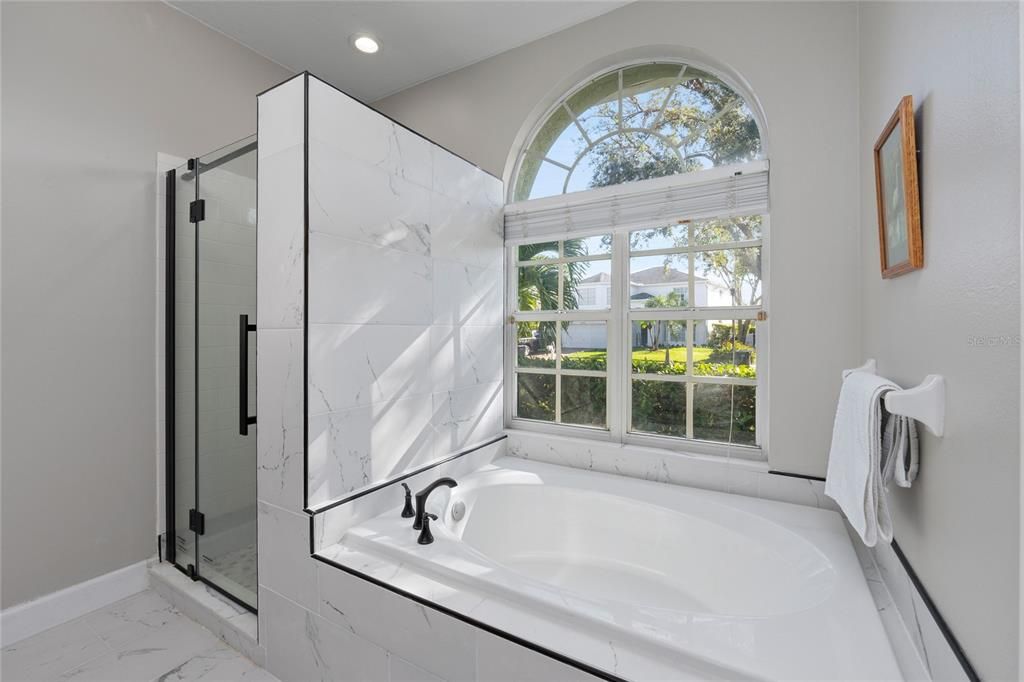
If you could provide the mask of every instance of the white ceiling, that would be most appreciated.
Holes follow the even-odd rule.
[[[605,13],[628,3],[622,0],[466,1],[433,0],[413,2],[393,1],[311,2],[307,1],[167,0],[169,4],[293,71],[308,70],[362,100],[372,101],[527,43]],[[351,35],[362,32],[376,36],[382,47],[375,55],[363,55],[350,46]]]

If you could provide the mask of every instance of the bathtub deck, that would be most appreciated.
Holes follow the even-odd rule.
[[[427,547],[415,545],[415,535],[395,510],[349,530],[341,542],[318,551],[321,560],[355,570],[369,578],[475,621],[536,643],[624,679],[899,679],[899,669],[841,517],[836,512],[734,495],[633,480],[514,458],[503,458],[472,476],[505,471],[541,475],[552,481],[570,475],[582,488],[628,490],[644,499],[681,494],[712,505],[724,505],[764,518],[814,543],[834,567],[838,580],[831,596],[820,603],[802,602],[788,612],[755,616],[677,609],[675,632],[652,634],[643,620],[652,610],[622,611],[620,601],[603,608],[568,592],[561,597],[536,582],[521,582],[485,563],[439,528],[439,542]],[[762,589],[769,593],[774,587],[766,578]],[[459,480],[466,487],[474,485],[472,477]]]

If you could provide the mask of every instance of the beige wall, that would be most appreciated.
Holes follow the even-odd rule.
[[[943,373],[948,383],[946,434],[940,440],[922,431],[921,474],[911,490],[896,489],[892,494],[895,536],[983,679],[1017,679],[1017,594],[1018,564],[1020,320],[1020,152],[1017,8],[1011,3],[870,3],[860,11],[861,98],[860,111],[862,339],[865,355],[877,358],[880,372],[905,385],[914,385],[927,373]],[[880,278],[872,146],[901,96],[911,94],[916,106],[925,269],[885,282]]]
[[[943,373],[949,381],[947,436],[940,440],[924,434],[921,477],[913,489],[894,493],[897,538],[983,678],[1017,678],[1018,531],[1020,326],[1018,18],[1011,4],[809,3],[637,3],[377,102],[382,110],[495,173],[504,173],[510,150],[521,141],[522,126],[589,70],[641,54],[703,58],[746,80],[766,114],[772,171],[770,461],[774,469],[824,475],[840,370],[876,356],[881,372],[909,386],[928,373]],[[885,283],[879,278],[871,147],[900,96],[910,93],[918,105],[926,269]],[[971,338],[1014,337],[1009,345],[971,346]]]
[[[255,131],[255,94],[288,75],[279,67],[161,3],[2,3],[3,159],[2,362],[3,366],[2,483],[2,607],[10,606],[147,558],[155,553],[155,374],[154,369],[155,167],[157,151],[186,156],[204,153]]]
[[[823,476],[841,368],[861,363],[857,321],[858,295],[857,152],[857,72],[856,5],[842,3],[636,3],[375,103],[386,113],[500,176],[518,133],[540,103],[552,100],[599,64],[611,65],[608,54],[627,53],[622,58],[646,56],[691,57],[714,63],[746,80],[766,114],[771,173],[771,301],[770,462],[774,469]]]

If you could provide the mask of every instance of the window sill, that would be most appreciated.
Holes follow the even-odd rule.
[[[731,461],[742,460],[754,463],[767,463],[767,457],[765,450],[758,446],[732,445],[703,441],[691,440],[636,433],[627,433],[621,439],[615,436],[607,429],[563,424],[557,424],[513,418],[506,426],[506,432],[519,431],[544,434],[571,439],[640,447],[650,450],[656,450],[673,457],[692,457]]]

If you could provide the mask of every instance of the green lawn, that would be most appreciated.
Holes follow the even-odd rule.
[[[663,362],[665,358],[665,349],[656,351],[650,350],[635,350],[632,355],[634,361],[654,361]],[[669,349],[669,358],[672,363],[685,363],[687,358],[686,347],[675,347]],[[693,352],[694,363],[698,363],[706,361],[712,352],[710,348],[704,347],[694,347]]]
[[[633,361],[652,361],[663,362],[665,358],[665,349],[656,351],[648,350],[635,350],[632,355]],[[580,351],[566,355],[566,357],[577,359],[604,357],[607,353],[601,349],[592,351]],[[669,348],[669,360],[674,363],[686,363],[686,347],[681,347]],[[693,352],[695,363],[705,362],[711,353],[711,349],[706,347],[694,347]]]

